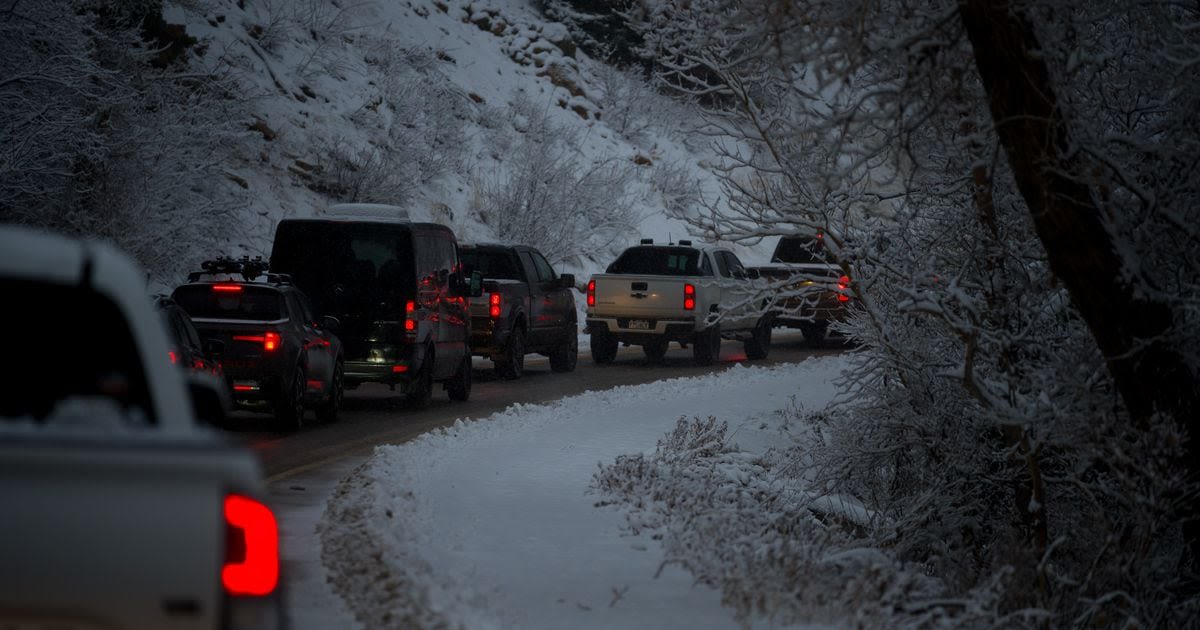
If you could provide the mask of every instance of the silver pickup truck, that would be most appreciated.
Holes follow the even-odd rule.
[[[743,342],[748,359],[759,359],[767,357],[771,338],[770,298],[765,283],[757,278],[757,273],[747,271],[733,251],[718,247],[697,247],[686,241],[660,246],[644,239],[641,245],[628,248],[608,268],[605,274],[594,276],[587,285],[587,330],[591,337],[591,354],[596,363],[610,363],[615,357],[619,344],[641,345],[649,361],[660,361],[673,340],[686,348],[690,343],[696,363],[709,364],[719,357],[721,338],[739,339]]]
[[[170,362],[167,336],[145,290],[144,275],[124,256],[111,248],[22,229],[0,227],[0,294],[5,295],[0,325],[8,334],[0,370],[0,506],[0,628],[273,628],[281,625],[277,523],[270,509],[262,502],[266,489],[256,457],[196,421],[198,415],[210,417],[217,390],[209,374],[186,376]]]

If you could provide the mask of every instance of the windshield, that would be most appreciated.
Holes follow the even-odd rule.
[[[232,284],[202,284],[179,287],[173,294],[173,299],[194,319],[216,319],[258,321],[273,321],[285,318],[281,296],[274,288]]]
[[[513,256],[509,251],[501,250],[492,250],[469,248],[461,248],[460,253],[460,261],[464,268],[471,271],[478,271],[486,279],[500,279],[523,280],[517,267]]]
[[[607,268],[607,273],[612,274],[684,276],[692,276],[699,275],[698,263],[700,254],[696,249],[681,247],[634,247],[627,250]]]

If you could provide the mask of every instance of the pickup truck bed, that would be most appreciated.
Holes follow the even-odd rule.
[[[205,400],[215,400],[214,375],[189,373],[170,362],[167,335],[144,290],[144,275],[129,259],[109,247],[16,228],[0,227],[0,291],[14,308],[0,309],[0,328],[12,331],[0,369],[0,382],[6,385],[0,408],[0,628],[278,628],[281,622],[277,523],[269,508],[261,502],[266,488],[256,457],[196,420]]]

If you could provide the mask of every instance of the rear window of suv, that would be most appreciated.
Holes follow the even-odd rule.
[[[691,248],[683,247],[634,247],[627,250],[607,268],[607,273],[612,274],[683,276],[691,276],[700,275],[699,266],[699,251]]]
[[[278,291],[272,288],[247,285],[191,285],[178,288],[173,295],[174,300],[194,319],[214,319],[260,321],[275,321],[285,318],[282,297]]]

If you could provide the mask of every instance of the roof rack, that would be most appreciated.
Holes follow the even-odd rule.
[[[252,259],[248,256],[243,256],[239,259],[227,256],[220,256],[214,259],[201,262],[201,271],[191,272],[188,276],[188,282],[196,282],[207,276],[232,276],[239,275],[247,282],[254,282],[265,275],[265,282],[271,284],[292,284],[290,274],[268,273],[269,263],[258,256]]]

